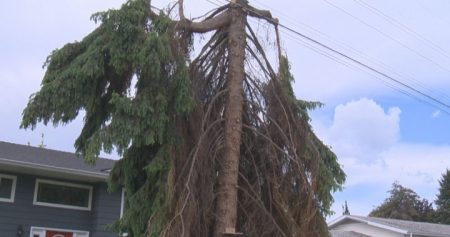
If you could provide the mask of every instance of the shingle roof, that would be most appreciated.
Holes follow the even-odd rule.
[[[439,224],[420,222],[409,221],[393,219],[382,218],[372,217],[364,217],[356,216],[359,218],[369,221],[388,226],[395,228],[407,230],[409,234],[410,233],[416,235],[439,236],[450,236],[450,225]]]
[[[349,221],[365,223],[369,225],[373,225],[378,227],[392,230],[400,232],[407,234],[411,234],[414,236],[418,235],[422,236],[443,237],[450,237],[450,225],[439,224],[420,222],[409,221],[393,219],[370,217],[347,215],[345,215],[330,223],[329,224],[329,228],[332,229],[342,223]]]
[[[359,233],[352,231],[333,230],[330,231],[331,237],[370,237],[370,236]]]
[[[99,158],[96,162],[95,166],[85,163],[83,159],[78,157],[73,153],[66,152],[48,149],[16,144],[0,141],[0,163],[17,164],[18,166],[23,165],[43,167],[65,170],[76,171],[87,174],[93,174],[107,176],[115,161],[110,159]]]

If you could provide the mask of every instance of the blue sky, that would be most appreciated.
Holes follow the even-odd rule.
[[[386,192],[394,181],[413,189],[421,196],[433,201],[438,190],[438,180],[443,172],[450,166],[450,116],[443,110],[423,103],[388,87],[378,78],[323,56],[304,46],[300,40],[282,30],[282,44],[288,55],[296,79],[295,92],[299,98],[326,103],[324,107],[312,112],[312,124],[321,139],[332,147],[348,176],[344,191],[335,194],[336,201],[333,208],[339,216],[343,202],[347,200],[352,214],[365,215],[388,196]],[[283,23],[394,76],[405,82],[430,94],[446,103],[450,103],[450,33],[447,26],[450,21],[450,2],[443,0],[400,0],[396,1],[382,0],[326,0],[283,0],[271,1],[255,0],[250,2],[261,8],[269,8]],[[0,1],[0,86],[3,90],[0,94],[1,119],[0,130],[0,140],[22,144],[38,145],[41,140],[41,133],[45,133],[44,142],[48,148],[73,151],[73,142],[81,128],[82,118],[62,127],[40,126],[34,131],[19,130],[21,114],[30,94],[38,90],[44,71],[42,64],[53,49],[62,47],[65,43],[80,40],[96,26],[88,18],[96,11],[119,7],[123,0],[45,0]],[[223,0],[185,0],[188,16],[197,16],[210,9]],[[391,18],[390,22],[364,7],[364,3],[374,7]],[[161,7],[170,1],[155,0],[154,4]],[[398,28],[398,23],[410,30],[408,34]],[[335,8],[330,3],[346,10],[351,16]],[[364,23],[354,18],[362,19]]]

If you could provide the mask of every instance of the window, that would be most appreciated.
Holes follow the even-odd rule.
[[[38,205],[64,208],[82,210],[91,210],[92,194],[92,186],[69,183],[56,181],[37,179],[36,182],[34,198],[33,204]]]
[[[16,183],[17,177],[15,176],[0,174],[0,201],[3,202],[14,202]]]

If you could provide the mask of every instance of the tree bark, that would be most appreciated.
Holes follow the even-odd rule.
[[[243,107],[244,97],[243,82],[245,78],[245,69],[244,65],[245,61],[246,31],[245,33],[246,19],[246,13],[242,10],[242,5],[247,3],[243,1],[238,1],[238,3],[232,3],[229,12],[231,19],[229,27],[228,46],[228,51],[229,65],[227,79],[227,88],[228,92],[227,103],[225,110],[225,138],[224,155],[220,163],[220,167],[218,175],[218,184],[216,210],[217,216],[214,231],[214,237],[221,237],[225,234],[234,234],[237,220],[238,184],[239,166],[242,124]]]

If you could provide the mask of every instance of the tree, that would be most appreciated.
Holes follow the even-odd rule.
[[[433,222],[434,216],[434,210],[431,203],[425,199],[421,199],[412,189],[406,188],[395,182],[393,183],[392,188],[389,192],[390,193],[390,197],[386,199],[382,204],[374,209],[368,216],[406,220],[424,222]]]
[[[171,18],[173,10],[154,12],[149,0],[129,0],[118,10],[111,10],[94,14],[91,19],[101,24],[80,42],[70,43],[51,53],[46,62],[46,71],[40,91],[32,95],[23,113],[22,128],[33,128],[39,123],[67,124],[84,111],[84,126],[75,144],[77,153],[89,162],[94,162],[100,151],[112,152],[114,148],[122,157],[111,171],[111,189],[124,186],[127,194],[126,213],[114,226],[119,230],[125,230],[132,236],[221,236],[235,233],[236,228],[247,236],[325,236],[328,230],[323,216],[331,213],[332,192],[341,189],[345,176],[333,152],[316,137],[309,124],[308,110],[321,104],[296,99],[291,86],[293,79],[287,58],[278,46],[278,73],[271,64],[258,35],[247,21],[247,17],[256,17],[274,26],[278,44],[277,22],[268,11],[258,10],[243,0],[236,1],[218,8],[197,23],[184,17],[182,0],[178,1],[178,19]],[[212,32],[201,50],[193,51],[193,42],[196,36],[207,32]]]
[[[438,196],[437,194],[437,199],[435,202],[437,206],[436,213],[436,220],[434,220],[438,223],[446,224],[450,224],[450,170],[447,169],[446,173],[442,175],[442,177],[440,181],[439,182],[440,186]]]

